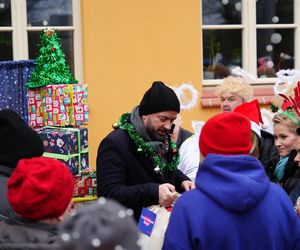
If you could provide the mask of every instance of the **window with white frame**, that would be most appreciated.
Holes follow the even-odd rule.
[[[220,80],[230,74],[232,68],[238,66],[258,77],[255,83],[271,84],[275,82],[276,72],[282,69],[300,69],[300,60],[299,56],[300,46],[300,1],[290,0],[222,0],[216,1],[206,0],[202,0],[202,34],[203,60],[202,64],[203,68],[203,85],[214,85],[218,84]]]
[[[40,32],[47,26],[53,27],[58,31],[58,36],[61,40],[61,46],[72,71],[78,80],[82,82],[82,56],[80,14],[80,0],[0,0],[0,61],[11,60],[18,60],[35,59],[38,54],[40,39]]]

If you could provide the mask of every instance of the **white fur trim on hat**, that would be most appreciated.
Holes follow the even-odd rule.
[[[260,139],[261,137],[260,126],[256,123],[252,121],[250,121],[251,123],[251,130],[256,133],[259,137]]]
[[[272,134],[274,134],[273,127],[273,118],[275,114],[268,110],[263,108],[262,110],[261,108],[261,113],[263,121],[263,126],[262,124],[261,129],[266,131]]]

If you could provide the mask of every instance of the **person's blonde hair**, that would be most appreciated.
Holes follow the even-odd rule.
[[[252,146],[250,150],[250,155],[252,155],[258,159],[259,157],[259,138],[257,134],[253,131],[251,131],[251,138]]]
[[[252,98],[253,90],[249,83],[249,82],[242,78],[237,76],[229,76],[225,78],[224,78],[222,83],[217,87],[216,94],[219,98],[220,97],[225,93],[231,93],[236,95],[240,97],[243,101],[243,102],[250,101]]]
[[[273,120],[274,125],[277,124],[281,124],[287,127],[290,132],[296,134],[296,131],[299,126],[296,121],[298,120],[299,122],[299,118],[298,117],[291,113],[291,115],[293,115],[295,120],[288,115],[283,113],[278,113],[274,115]]]

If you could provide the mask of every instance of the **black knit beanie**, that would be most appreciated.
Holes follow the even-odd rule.
[[[0,136],[1,140],[0,147],[0,164],[8,167],[15,168],[17,163],[20,159],[33,157],[37,156],[41,156],[44,152],[43,144],[41,139],[37,132],[32,129],[26,124],[24,120],[19,117],[17,113],[12,110],[8,109],[0,110]]]
[[[165,83],[158,81],[154,81],[150,89],[144,94],[143,98],[140,103],[139,108],[139,114],[142,115],[147,115],[160,112],[167,111],[174,111],[178,113],[180,112],[180,103],[178,98],[174,91],[169,87],[164,84]]]

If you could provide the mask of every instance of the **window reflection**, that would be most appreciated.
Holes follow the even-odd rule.
[[[293,23],[294,21],[294,16],[293,12],[294,8],[294,0],[257,0],[256,3],[256,13],[257,21],[256,19],[257,24],[274,24]]]
[[[65,55],[65,58],[69,66],[72,73],[74,74],[74,59],[73,54],[74,56],[73,37],[73,32],[71,31],[57,31],[57,36],[61,39],[60,42],[62,50]],[[37,58],[40,47],[40,32],[28,32],[29,53],[29,59],[35,59]]]
[[[72,0],[50,0],[52,1],[44,0],[27,0],[27,20],[28,26],[72,26]]]
[[[294,68],[294,29],[261,29],[257,31],[257,73],[258,77],[276,77],[276,72],[282,69]]]
[[[12,41],[12,32],[0,32],[0,61],[12,60],[13,58]]]
[[[11,26],[11,7],[10,0],[0,0],[0,26]]]
[[[203,20],[202,20],[204,25],[208,25],[229,24],[241,24],[241,19],[242,1],[240,0],[221,0],[217,1],[207,0],[203,0],[202,3],[202,12]]]
[[[231,68],[238,66],[242,67],[242,43],[241,30],[203,30],[203,63],[204,79],[221,79],[229,75],[230,75]]]

